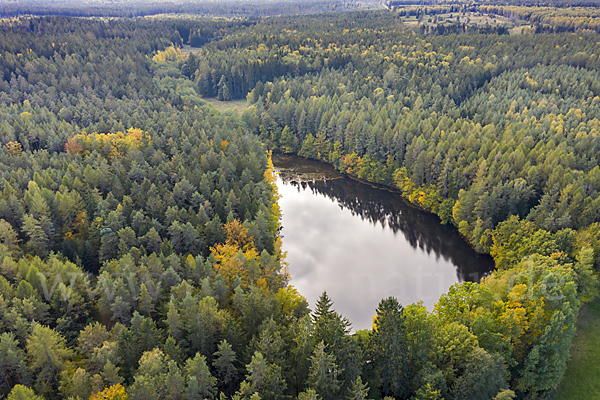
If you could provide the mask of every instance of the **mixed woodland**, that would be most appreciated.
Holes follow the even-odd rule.
[[[477,28],[423,31],[406,27],[395,9],[294,15],[266,18],[79,18],[56,16],[7,18],[0,25],[0,394],[10,399],[323,399],[543,399],[553,393],[564,374],[579,308],[597,296],[600,249],[600,35],[593,29],[539,29],[517,35]],[[479,283],[454,284],[431,311],[419,303],[401,306],[395,298],[382,299],[374,314],[372,329],[355,332],[324,292],[312,310],[290,281],[282,245],[272,152],[291,153],[329,163],[349,176],[397,188],[409,202],[440,217],[440,223],[453,225],[477,251],[493,255],[497,269]],[[204,99],[211,97],[226,101],[245,98],[249,107],[244,113],[218,112]]]
[[[358,7],[357,2],[346,0],[225,0],[220,1],[202,0],[188,0],[184,1],[170,0],[85,0],[81,1],[73,0],[23,0],[16,2],[0,2],[0,16],[11,17],[20,15],[90,17],[137,17],[170,14],[208,15],[222,17],[261,17],[274,15],[334,11],[354,9]]]

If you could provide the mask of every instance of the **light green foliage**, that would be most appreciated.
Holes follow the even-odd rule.
[[[498,269],[504,269],[509,268],[522,260],[525,256],[533,254],[540,254],[549,256],[559,250],[549,232],[542,230],[536,230],[535,225],[529,222],[521,220],[515,216],[498,225],[500,226],[494,231],[493,242],[490,253],[494,258]]]
[[[12,387],[18,384],[30,384],[30,375],[26,368],[26,356],[24,351],[18,346],[19,341],[15,339],[15,335],[9,332],[5,332],[0,335],[0,375],[2,379],[0,382],[0,389],[4,395],[9,393]]]
[[[450,287],[447,293],[442,295],[435,306],[435,312],[439,319],[447,323],[455,321],[467,326],[471,326],[473,320],[477,314],[478,309],[482,308],[489,308],[494,299],[492,293],[485,287],[469,282],[457,284]]]
[[[187,377],[187,395],[189,399],[212,399],[216,393],[216,389],[217,379],[212,376],[206,363],[206,359],[202,354],[197,354],[192,360],[191,358],[186,361],[186,365],[184,369]]]
[[[413,398],[415,400],[441,400],[442,398],[439,391],[435,390],[432,389],[431,385],[428,383],[424,385],[418,390]]]
[[[298,400],[319,400],[320,398],[319,396],[314,389],[309,388],[305,391],[298,394]]]
[[[8,396],[6,400],[43,400],[44,398],[35,394],[33,390],[25,386],[21,385],[16,385],[12,390]]]
[[[160,349],[153,349],[155,350],[145,352],[140,359],[138,368],[129,391],[129,395],[131,399],[169,399],[178,398],[183,395],[185,388],[185,382],[180,370],[174,361],[168,359]]]
[[[456,322],[454,322],[441,326],[440,329],[434,332],[430,357],[431,362],[444,374],[449,383],[452,382],[457,370],[464,368],[469,355],[478,345],[477,339],[473,334],[469,332],[468,328]]]
[[[92,378],[88,372],[81,368],[77,368],[72,375],[68,371],[64,371],[61,375],[61,384],[60,391],[64,398],[70,397],[89,398],[92,393],[93,388],[92,383]]]
[[[516,395],[514,391],[507,389],[499,393],[498,394],[494,399],[495,400],[512,400],[516,398]]]
[[[588,247],[584,247],[580,251],[577,258],[578,262],[574,263],[573,268],[577,274],[578,294],[581,301],[586,302],[592,301],[598,295],[598,274],[593,270],[594,262],[594,252],[592,248]]]
[[[361,377],[358,377],[353,383],[350,391],[346,398],[349,400],[367,400],[368,398],[369,389],[367,383],[363,384]]]
[[[278,400],[283,399],[285,390],[287,386],[285,381],[282,376],[281,367],[275,364],[271,364],[267,363],[263,355],[257,351],[253,356],[251,362],[246,367],[248,374],[245,382],[242,382],[240,392],[243,396],[249,397],[253,393],[258,394],[261,399]]]
[[[52,329],[39,324],[34,327],[30,337],[27,340],[27,355],[29,359],[29,366],[35,377],[36,384],[43,392],[51,388],[58,389],[60,385],[59,382],[60,373],[67,367],[67,363],[71,360],[73,353],[66,345],[64,338]]]

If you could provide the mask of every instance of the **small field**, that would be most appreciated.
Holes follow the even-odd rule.
[[[577,334],[573,342],[571,350],[571,359],[567,365],[567,370],[562,382],[552,399],[555,400],[589,400],[600,399],[600,358],[600,299],[596,299],[591,303],[583,307],[580,312],[577,327]]]
[[[183,47],[181,49],[181,54],[184,55],[195,54],[199,52],[201,48],[197,47],[192,47],[189,45],[183,45]]]
[[[457,22],[467,23],[469,25],[474,24],[478,26],[483,26],[488,25],[493,27],[498,26],[514,26],[514,21],[500,16],[478,13],[469,12],[465,14],[456,12],[434,15],[424,15],[420,21],[414,16],[406,17],[403,18],[403,22],[409,26],[423,24],[425,23],[430,26],[436,26],[442,24],[451,24]],[[515,33],[521,33],[520,27],[519,28]]]
[[[353,11],[358,10],[364,11],[365,10],[379,10],[386,9],[386,7],[378,1],[374,2],[375,1],[361,1],[357,3],[358,7],[354,9],[352,9]]]
[[[248,108],[247,101],[244,99],[230,101],[224,102],[226,101],[220,101],[214,98],[204,98],[204,100],[211,104],[217,111],[222,112],[232,112],[235,114],[240,115]]]

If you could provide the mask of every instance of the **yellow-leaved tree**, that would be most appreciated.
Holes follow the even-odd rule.
[[[128,396],[126,392],[124,387],[120,384],[116,384],[109,387],[91,396],[89,400],[127,400]]]

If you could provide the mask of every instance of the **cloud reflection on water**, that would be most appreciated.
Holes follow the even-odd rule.
[[[292,283],[309,301],[312,307],[320,294],[326,290],[334,302],[335,309],[351,321],[355,329],[369,328],[378,303],[383,297],[394,296],[404,305],[421,300],[430,309],[449,286],[458,281],[477,280],[494,266],[491,258],[477,254],[462,239],[454,228],[441,225],[437,217],[410,207],[397,194],[342,177],[328,165],[296,157],[274,157],[275,167],[283,170],[277,184],[281,197],[279,203],[283,213],[283,250],[287,251]],[[297,179],[298,174],[305,179],[300,184]],[[323,175],[331,179],[318,179]]]

